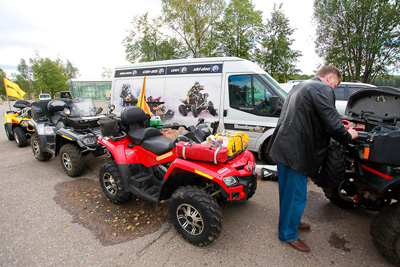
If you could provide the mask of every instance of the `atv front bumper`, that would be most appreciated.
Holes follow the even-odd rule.
[[[224,198],[230,201],[245,201],[249,198],[249,194],[254,194],[255,191],[257,187],[257,174],[255,171],[251,174],[252,175],[239,177],[239,182],[237,186],[231,187],[227,189],[223,188],[222,189],[222,194]]]

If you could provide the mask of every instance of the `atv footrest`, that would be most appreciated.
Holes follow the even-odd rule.
[[[157,186],[152,186],[150,187],[146,189],[145,188],[145,193],[152,197],[152,198],[157,199],[159,190],[159,187]]]
[[[130,177],[130,181],[133,186],[140,189],[144,188],[152,184],[151,175],[147,173],[142,172]]]

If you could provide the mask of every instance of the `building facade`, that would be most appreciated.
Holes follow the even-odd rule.
[[[72,94],[73,98],[90,98],[94,100],[105,100],[107,96],[111,90],[112,83],[112,79],[96,80],[71,79],[67,81],[67,84],[71,85],[70,90]]]

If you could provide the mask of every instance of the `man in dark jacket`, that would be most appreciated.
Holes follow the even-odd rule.
[[[346,130],[335,107],[335,97],[333,89],[342,81],[342,76],[337,68],[333,66],[325,66],[318,71],[315,77],[298,85],[291,90],[287,96],[276,128],[272,137],[269,148],[271,156],[277,161],[279,188],[280,206],[279,229],[279,239],[297,249],[304,252],[309,252],[309,247],[296,236],[297,230],[310,230],[309,224],[300,221],[306,204],[308,177],[313,177],[317,174],[329,146],[330,137],[343,144],[358,137],[357,132],[351,129]]]

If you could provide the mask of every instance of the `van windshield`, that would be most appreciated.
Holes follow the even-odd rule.
[[[277,93],[279,93],[282,97],[286,98],[287,94],[287,93],[280,85],[276,80],[269,75],[267,74],[260,74],[264,79],[276,89]]]

